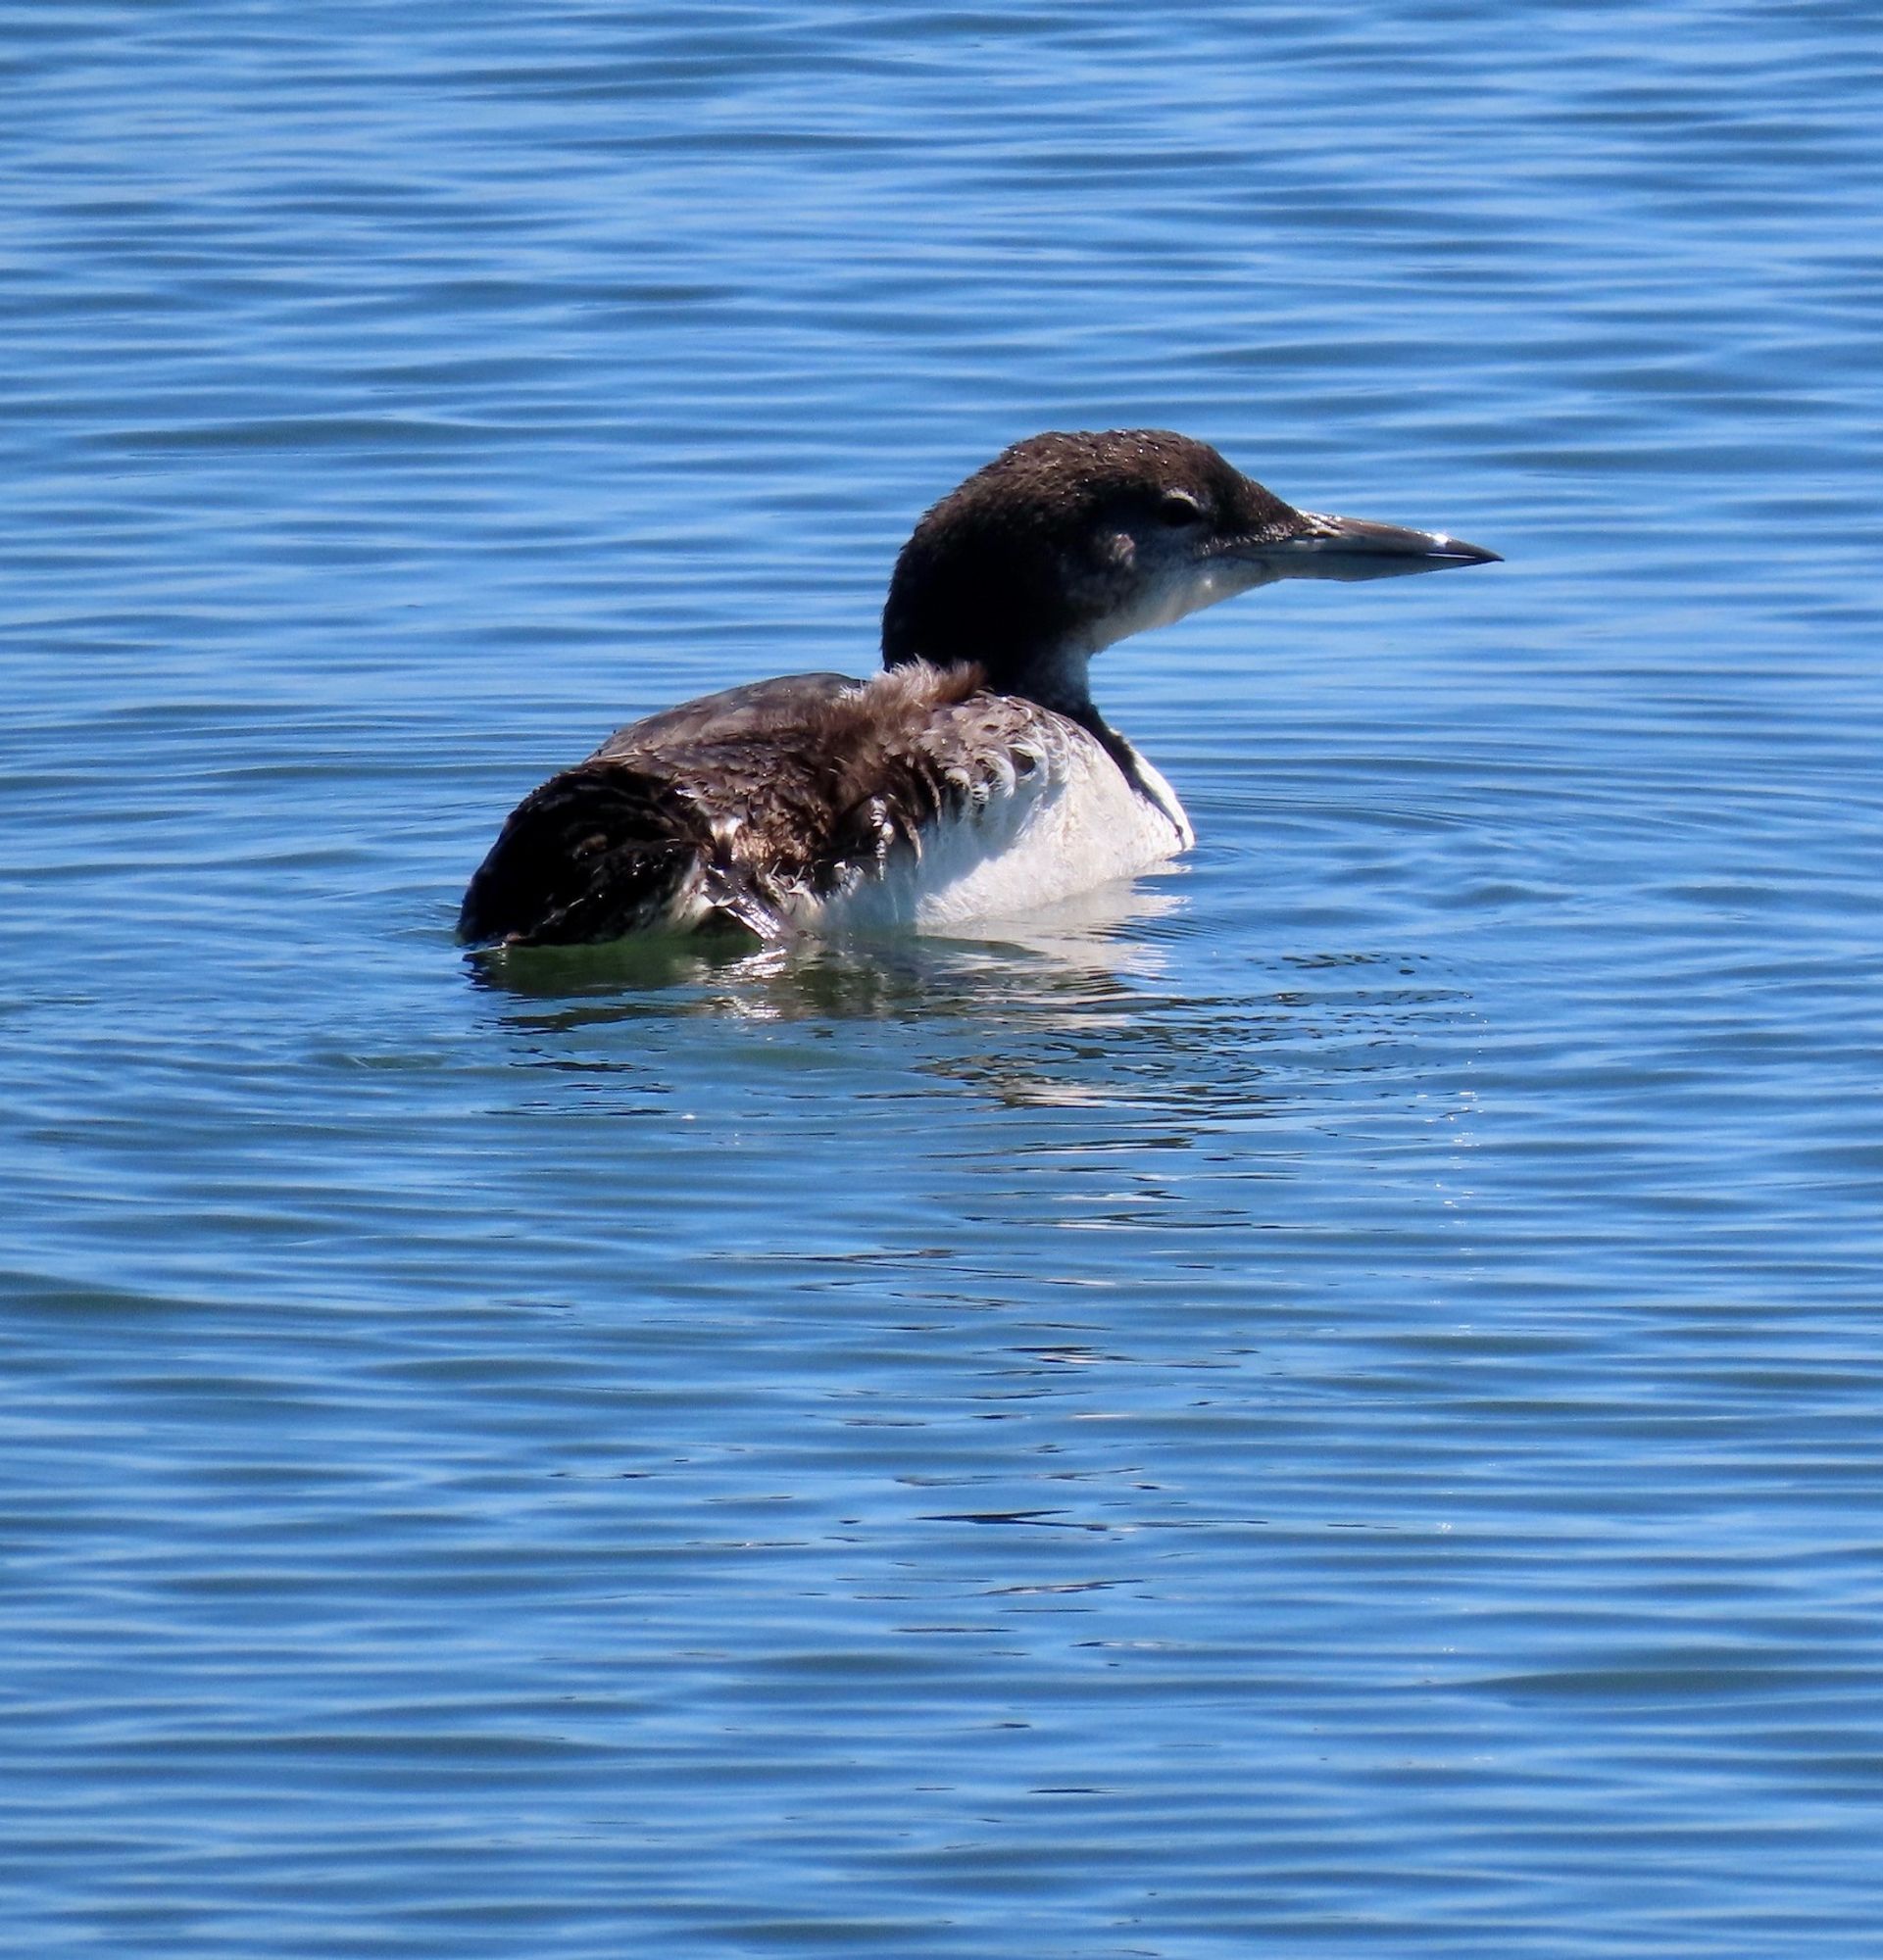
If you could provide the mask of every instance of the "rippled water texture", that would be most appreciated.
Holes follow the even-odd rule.
[[[1871,5],[1110,7],[29,4],[0,7],[3,478],[6,1309],[0,1946],[32,1955],[741,1956],[1872,1958],[1883,1946],[1883,1335],[1879,1335],[1879,428],[1883,29]],[[476,967],[450,941],[457,895],[510,804],[622,719],[705,689],[796,667],[867,667],[890,557],[917,510],[1004,443],[1040,426],[1186,428],[1308,507],[1450,529],[1508,556],[1467,577],[1266,592],[1106,655],[1100,699],[1184,792],[1204,841],[1184,865],[1000,938],[759,954],[668,948]]]

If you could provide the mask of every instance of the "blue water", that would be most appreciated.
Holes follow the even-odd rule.
[[[1829,1960],[1883,1952],[1883,768],[1882,25],[1868,5],[1100,7],[109,4],[0,5],[0,369],[6,1357],[0,1488],[0,1948],[45,1956],[739,1956]],[[890,558],[917,511],[1008,441],[1041,427],[1182,427],[1307,507],[1448,529],[1507,554],[1470,576],[1264,592],[1105,655],[1099,700],[1183,791],[1204,841],[1182,866],[999,939],[471,964],[450,940],[458,894],[511,804],[622,719],[704,690],[797,667],[867,667]]]

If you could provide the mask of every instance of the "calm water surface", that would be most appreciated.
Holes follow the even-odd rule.
[[[1883,1332],[1879,1328],[1883,351],[1883,31],[1868,5],[932,7],[30,3],[0,7],[4,676],[6,1289],[0,1946],[42,1956],[1867,1956],[1883,1942]],[[1100,699],[1184,791],[1205,841],[1181,867],[986,939],[753,954],[658,949],[477,967],[450,940],[457,894],[510,804],[619,720],[702,690],[795,667],[867,666],[889,559],[917,510],[1007,441],[1037,428],[1147,422],[1195,431],[1303,505],[1451,529],[1508,554],[1470,578],[1268,592],[1106,655]]]

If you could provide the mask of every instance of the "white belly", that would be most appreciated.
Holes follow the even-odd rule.
[[[1139,758],[1138,766],[1151,796],[1136,790],[1098,742],[1077,728],[1070,739],[1030,776],[997,784],[984,798],[922,830],[919,853],[895,853],[880,875],[863,877],[850,891],[822,903],[812,929],[827,931],[902,928],[940,935],[976,921],[1019,917],[1107,881],[1131,876],[1177,856],[1195,840],[1188,819],[1165,780]]]

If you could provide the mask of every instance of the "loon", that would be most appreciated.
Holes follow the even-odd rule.
[[[865,681],[821,671],[770,679],[699,698],[619,729],[586,760],[548,779],[514,810],[466,892],[457,934],[471,946],[535,947],[730,925],[774,942],[800,933],[899,927],[940,933],[981,918],[1014,916],[1170,859],[1194,843],[1192,827],[1170,785],[1094,707],[1087,676],[1092,656],[1120,639],[1283,577],[1368,579],[1497,561],[1499,555],[1445,535],[1299,511],[1236,469],[1208,444],[1165,430],[1037,434],[1011,447],[926,512],[898,557],[882,619],[882,670]]]

